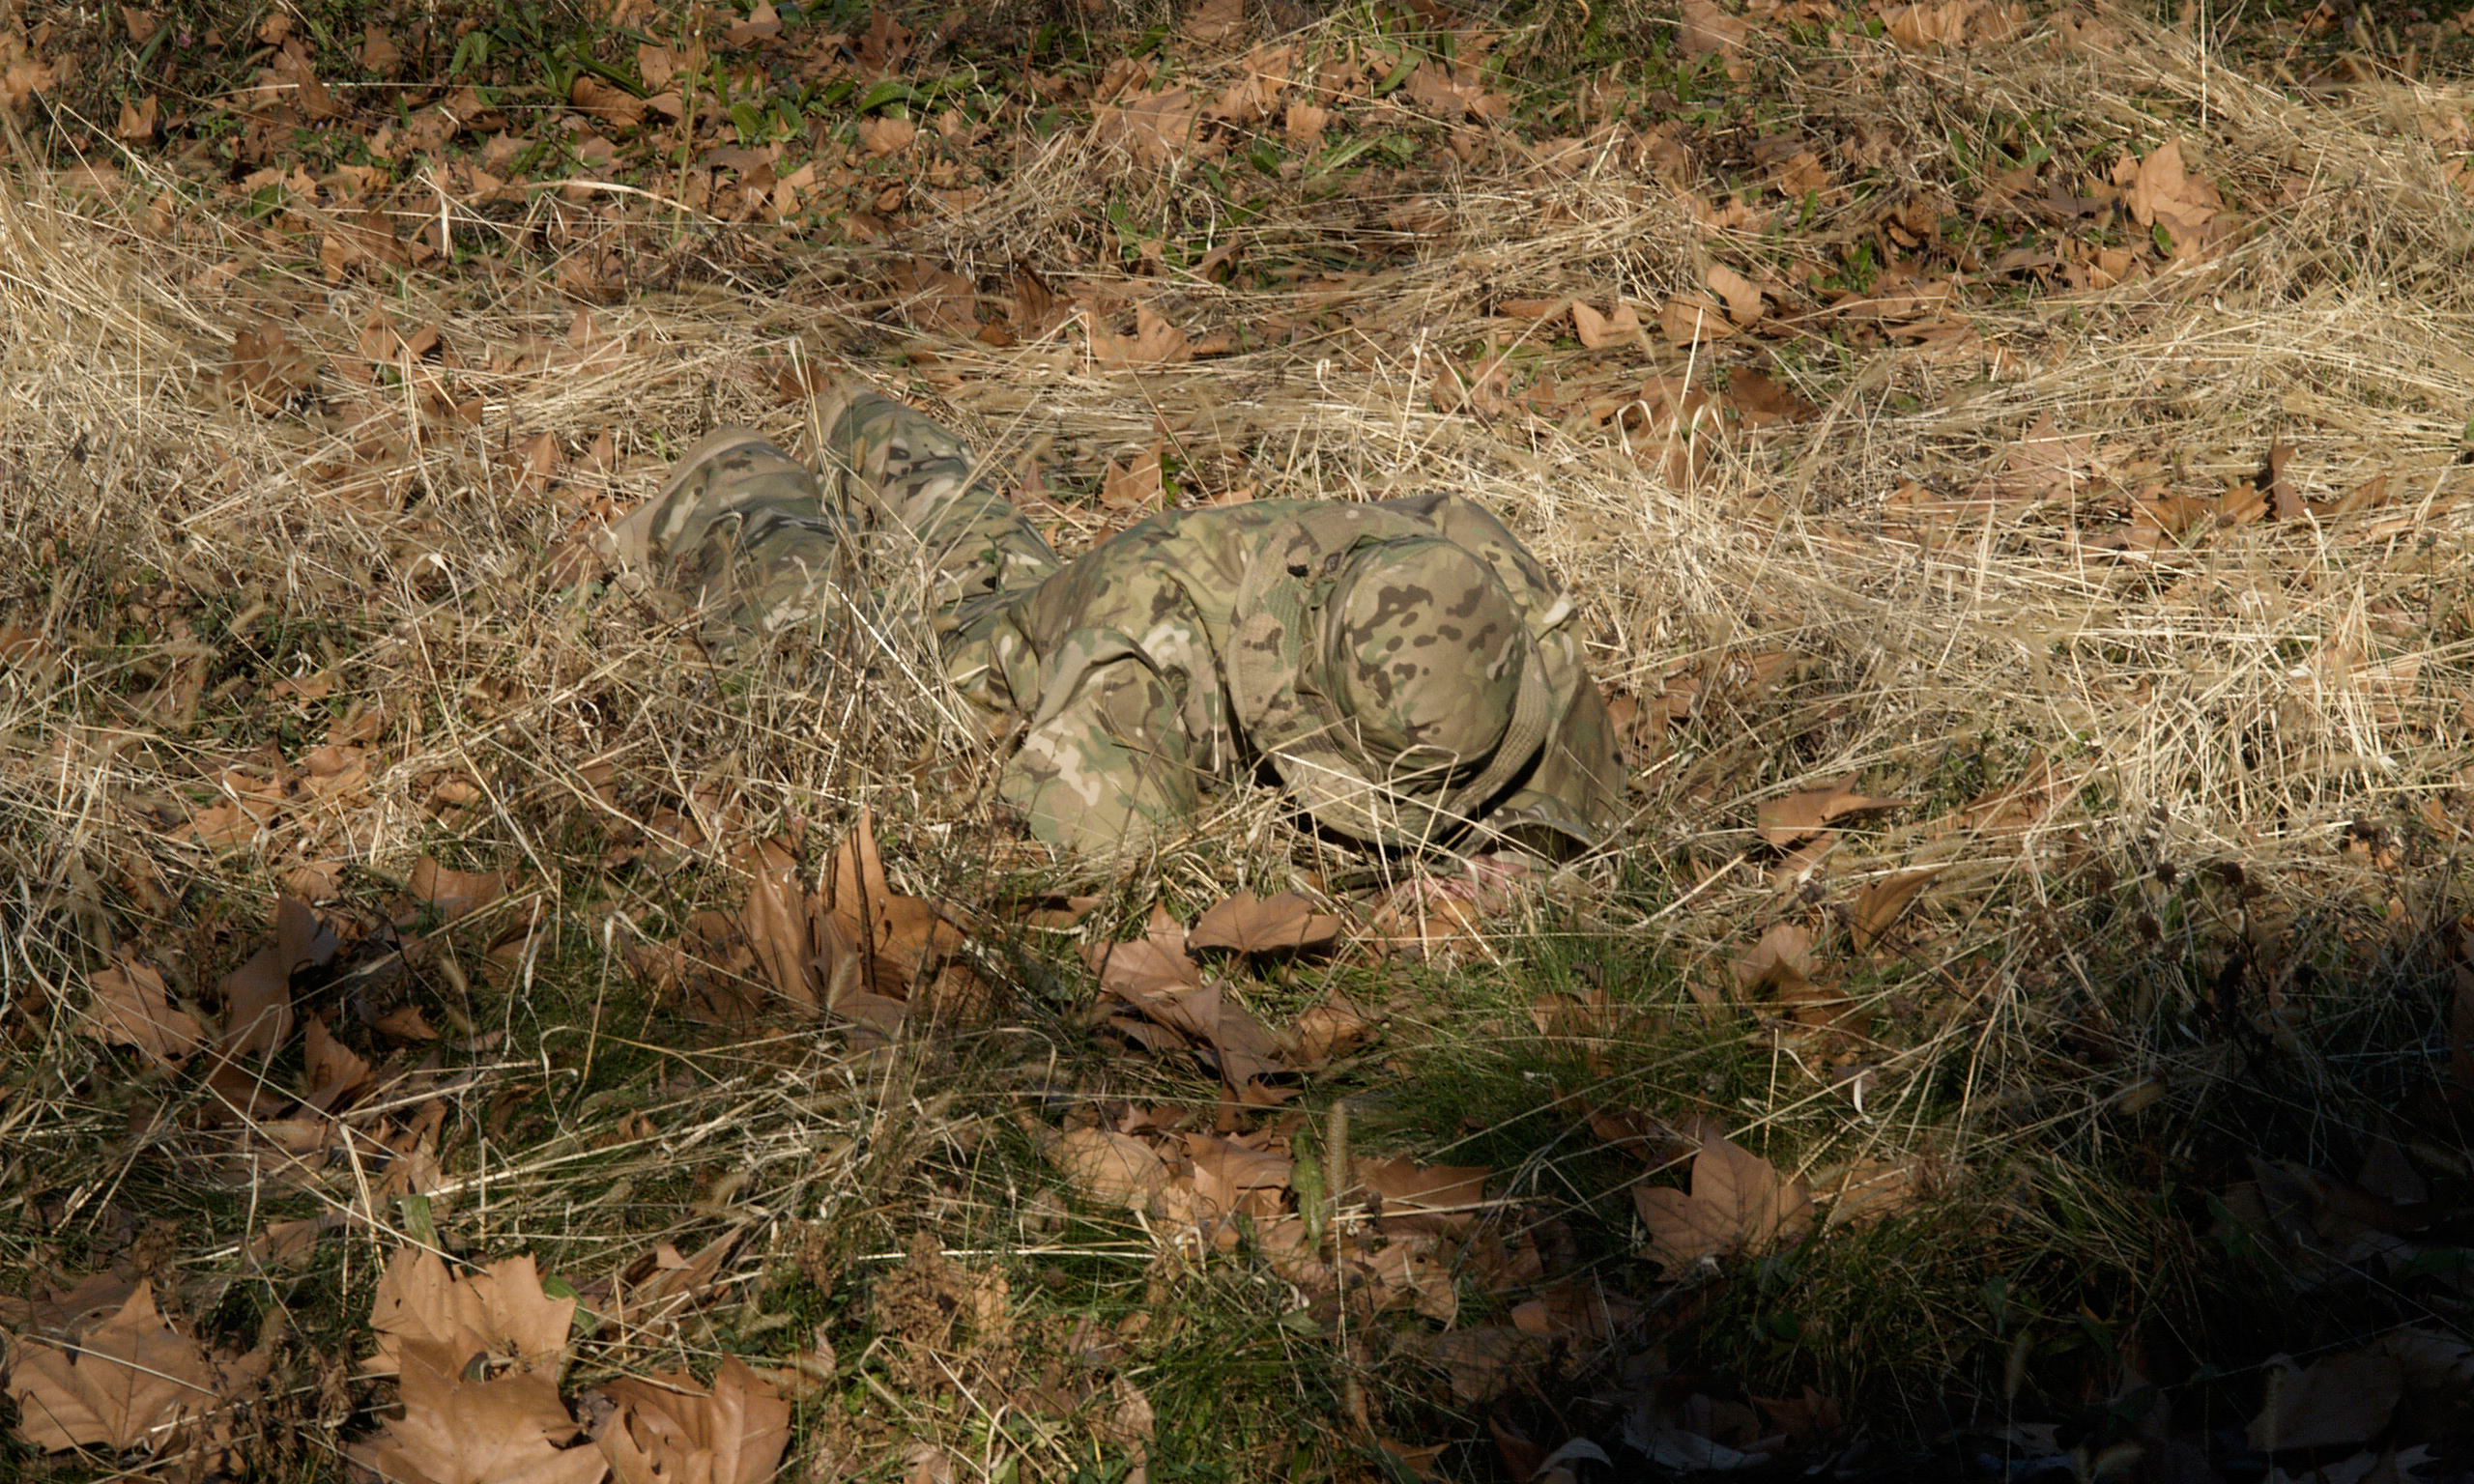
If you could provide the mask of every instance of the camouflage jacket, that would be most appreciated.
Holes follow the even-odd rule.
[[[1063,562],[997,490],[978,480],[969,452],[947,431],[902,405],[859,391],[826,409],[826,480],[812,497],[797,488],[790,460],[753,434],[717,435],[683,462],[660,496],[629,523],[671,585],[714,604],[726,572],[743,574],[725,608],[739,625],[769,630],[819,611],[817,584],[851,581],[849,528],[907,533],[932,583],[928,604],[948,676],[976,704],[1022,723],[998,786],[1039,839],[1087,853],[1111,855],[1190,828],[1213,792],[1262,772],[1285,779],[1318,824],[1354,839],[1481,847],[1500,838],[1558,852],[1596,842],[1620,812],[1622,778],[1605,705],[1584,670],[1569,600],[1501,523],[1465,498],[1435,495],[1372,503],[1286,499],[1160,513]],[[1283,742],[1268,756],[1264,738],[1305,736],[1269,710],[1312,677],[1280,672],[1312,666],[1310,636],[1286,635],[1263,616],[1270,582],[1287,589],[1288,613],[1309,614],[1344,556],[1371,560],[1441,539],[1483,560],[1528,631],[1525,709],[1536,714],[1516,756],[1498,758],[1446,809],[1430,801],[1417,830],[1307,784],[1296,766],[1308,747]],[[1239,685],[1238,647],[1253,634],[1252,685]]]

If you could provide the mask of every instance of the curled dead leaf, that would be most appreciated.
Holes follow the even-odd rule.
[[[1858,952],[1870,951],[1912,907],[1923,889],[1942,873],[1942,868],[1925,868],[1893,873],[1869,884],[1857,895],[1850,926],[1853,944]]]
[[[1792,846],[1846,814],[1907,806],[1911,800],[1869,797],[1854,791],[1854,773],[1838,782],[1821,788],[1801,791],[1764,803],[1758,811],[1759,831],[1769,843],[1783,848]]]

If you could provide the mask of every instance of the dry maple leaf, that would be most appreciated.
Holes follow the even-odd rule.
[[[1728,14],[1712,0],[1683,0],[1678,36],[1680,49],[1689,58],[1714,53],[1732,56],[1748,37],[1750,29],[1746,22]]]
[[[1852,774],[1834,784],[1821,788],[1803,791],[1763,803],[1758,810],[1759,832],[1770,844],[1783,848],[1792,846],[1848,813],[1902,807],[1912,802],[1904,799],[1868,797],[1856,792],[1852,787],[1856,775]]]
[[[451,1356],[450,1368],[459,1368],[478,1354],[513,1359],[525,1368],[556,1372],[563,1364],[576,1300],[546,1296],[531,1255],[508,1259],[459,1281],[435,1252],[407,1246],[394,1254],[381,1279],[369,1319],[380,1345],[367,1369],[374,1375],[399,1370],[406,1345],[430,1343]]]
[[[746,1227],[737,1224],[689,1257],[668,1242],[658,1242],[653,1252],[640,1257],[603,1282],[587,1292],[594,1309],[640,1333],[658,1324],[674,1323],[682,1313],[716,1297],[721,1289],[712,1281],[725,1261],[743,1237]]]
[[[447,868],[426,855],[416,864],[408,882],[409,893],[419,902],[436,907],[446,921],[453,921],[503,898],[511,884],[511,874],[501,872],[468,872]]]
[[[47,1287],[43,1293],[28,1298],[0,1295],[0,1323],[23,1334],[43,1332],[71,1336],[83,1330],[92,1322],[121,1310],[139,1286],[125,1273],[109,1270],[84,1277],[68,1288]]]
[[[335,933],[305,902],[289,895],[278,898],[275,912],[275,938],[218,983],[226,1010],[222,1047],[233,1055],[270,1054],[288,1041],[295,1023],[291,990],[291,978],[304,968],[320,966],[332,959],[339,946]]]
[[[1186,930],[1156,906],[1145,936],[1135,941],[1095,943],[1086,948],[1084,956],[1098,975],[1102,990],[1133,1001],[1148,995],[1180,991],[1201,985],[1201,968],[1186,954]]]
[[[123,950],[119,962],[91,976],[96,1004],[81,1028],[87,1035],[109,1043],[133,1045],[159,1064],[172,1065],[196,1048],[205,1034],[196,1018],[172,1005],[162,974]]]
[[[624,1378],[598,1388],[617,1409],[594,1431],[594,1440],[619,1484],[758,1484],[772,1478],[789,1444],[791,1406],[738,1358],[726,1359],[709,1392],[685,1374],[659,1374],[650,1378]]]
[[[116,1452],[133,1449],[159,1452],[188,1421],[216,1408],[223,1396],[213,1367],[197,1343],[172,1327],[158,1312],[149,1283],[141,1282],[117,1313],[69,1347],[27,1338],[19,1343],[7,1389],[18,1406],[20,1436],[47,1452],[96,1444]]]
[[[1859,1225],[1890,1216],[1915,1207],[1923,1193],[1917,1174],[1904,1165],[1875,1160],[1859,1160],[1831,1172],[1822,1182],[1820,1198],[1828,1202],[1824,1230]]]
[[[1291,891],[1264,899],[1243,891],[1218,902],[1203,914],[1186,939],[1187,949],[1223,948],[1242,954],[1286,953],[1328,944],[1336,939],[1342,925],[1337,917],[1315,911],[1309,899]]]
[[[1732,970],[1740,992],[1748,998],[1769,992],[1790,1000],[1808,987],[1815,967],[1810,932],[1792,923],[1778,923],[1769,928],[1756,946],[1736,962]]]
[[[1096,1204],[1113,1208],[1140,1208],[1168,1184],[1168,1169],[1161,1156],[1146,1144],[1132,1136],[1096,1127],[1070,1130],[1058,1136],[1049,1149],[1049,1157],[1074,1185]]]
[[[317,363],[289,339],[281,326],[269,321],[257,327],[243,329],[236,333],[230,359],[219,377],[227,393],[262,414],[275,414],[317,384]]]
[[[1677,1274],[1703,1259],[1758,1251],[1798,1241],[1811,1228],[1814,1209],[1802,1179],[1783,1179],[1773,1165],[1727,1138],[1715,1126],[1703,1126],[1687,1192],[1667,1187],[1634,1186],[1635,1207],[1650,1234],[1650,1254]]]
[[[967,944],[964,929],[948,916],[955,910],[940,902],[894,892],[886,875],[874,832],[872,811],[863,811],[858,822],[837,849],[816,906],[828,922],[817,934],[831,1008],[847,1013],[855,994],[845,992],[844,976],[850,975],[849,990],[868,991],[896,1003],[910,999],[918,989],[942,989],[956,973],[971,978],[967,965],[954,961]],[[856,950],[858,962],[849,970],[842,966],[847,945]]]
[[[1427,1355],[1445,1369],[1454,1400],[1466,1406],[1476,1406],[1498,1398],[1539,1371],[1552,1351],[1548,1341],[1507,1325],[1467,1328],[1431,1336],[1426,1342]]]
[[[306,1091],[302,1101],[330,1114],[346,1105],[375,1078],[369,1062],[334,1039],[321,1016],[309,1019],[304,1050]]]
[[[1942,868],[1924,868],[1895,873],[1868,884],[1857,896],[1851,922],[1851,939],[1857,952],[1870,951],[1910,909],[1923,889],[1942,873]]]
[[[1161,166],[1170,165],[1191,155],[1208,158],[1223,152],[1218,144],[1201,138],[1203,100],[1193,89],[1172,87],[1160,92],[1130,95],[1113,103],[1103,103],[1094,110],[1091,134],[1097,141],[1118,143],[1138,160]]]
[[[1477,1209],[1483,1204],[1485,1184],[1494,1172],[1491,1168],[1475,1166],[1423,1165],[1404,1157],[1360,1158],[1351,1162],[1350,1173],[1365,1189],[1380,1198],[1380,1214],[1387,1227],[1442,1234],[1465,1230],[1475,1224]]]
[[[2404,1374],[2397,1358],[2366,1350],[2331,1356],[2299,1370],[2285,1367],[2272,1374],[2266,1406],[2248,1425],[2247,1436],[2252,1445],[2266,1451],[2314,1448],[2366,1442],[2385,1429],[2403,1392]]]
[[[1373,1021],[1335,993],[1334,997],[1304,1012],[1291,1025],[1290,1034],[1302,1068],[1320,1068],[1372,1037],[1377,1029]]]
[[[1608,313],[1601,314],[1587,302],[1575,300],[1568,308],[1577,337],[1585,348],[1594,351],[1636,343],[1642,331],[1642,324],[1632,304],[1617,300]]]
[[[1121,463],[1112,459],[1104,471],[1100,497],[1102,504],[1111,509],[1128,511],[1146,508],[1158,502],[1164,494],[1163,444],[1155,442],[1150,448]]]
[[[1730,317],[1737,326],[1750,326],[1762,317],[1765,307],[1763,292],[1757,285],[1741,274],[1722,265],[1713,264],[1705,275],[1707,286],[1725,301]]]
[[[608,1475],[608,1463],[600,1450],[591,1446],[564,1447],[578,1430],[561,1399],[553,1373],[521,1369],[487,1379],[467,1379],[466,1365],[452,1351],[426,1340],[411,1340],[403,1346],[400,1392],[403,1412],[377,1436],[347,1450],[355,1461],[394,1484],[596,1484]]]

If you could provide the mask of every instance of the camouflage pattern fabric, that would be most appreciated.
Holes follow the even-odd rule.
[[[1094,855],[1119,854],[1190,828],[1209,793],[1268,767],[1321,826],[1360,842],[1473,847],[1508,841],[1561,852],[1597,840],[1619,812],[1622,781],[1605,704],[1583,670],[1568,599],[1502,525],[1468,499],[1439,495],[1373,503],[1274,499],[1154,515],[1064,563],[991,482],[952,432],[874,391],[848,389],[820,406],[826,466],[821,483],[754,432],[719,433],[683,459],[658,497],[618,528],[619,547],[721,628],[775,636],[857,600],[865,576],[881,603],[914,562],[948,679],[982,709],[1023,724],[998,787],[1041,840]]]

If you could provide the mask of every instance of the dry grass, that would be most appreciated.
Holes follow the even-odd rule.
[[[1855,345],[1818,322],[1777,363],[1821,411],[1789,426],[1690,434],[1701,476],[1678,481],[1654,445],[1533,417],[1477,415],[1438,368],[1521,350],[1524,374],[1614,381],[1604,358],[1539,333],[1504,348],[1501,298],[1649,300],[1695,286],[1711,261],[1789,268],[1837,230],[1823,218],[1803,238],[1700,225],[1687,206],[1706,182],[1614,147],[1565,169],[1503,157],[1422,181],[1408,200],[1307,200],[1249,227],[1267,254],[1418,221],[1414,248],[1341,282],[1167,281],[1150,301],[1194,331],[1290,322],[1311,328],[1193,364],[1111,371],[1067,335],[1001,350],[907,332],[872,319],[865,258],[713,239],[727,288],[645,295],[591,312],[625,351],[577,371],[572,307],[539,286],[417,276],[331,291],[133,178],[117,195],[18,170],[0,186],[0,1248],[13,1262],[108,1256],[148,1216],[211,1234],[178,1251],[216,1323],[253,1303],[329,1304],[333,1345],[404,1211],[318,1196],[362,1224],[295,1288],[239,1254],[262,1200],[302,1212],[186,1122],[208,1096],[186,1083],[129,1086],[128,1064],[76,1034],[88,975],[132,944],[200,995],[260,932],[265,905],[299,866],[331,858],[345,908],[374,917],[422,854],[517,870],[525,892],[441,935],[415,974],[472,1051],[452,1177],[434,1215],[486,1252],[539,1247],[590,1273],[732,1222],[751,1232],[734,1279],[753,1297],[685,1332],[619,1340],[592,1363],[630,1369],[655,1358],[806,1343],[866,1346],[865,1276],[937,1233],[960,1262],[1070,1289],[1102,1311],[1182,1306],[1185,1338],[1151,1351],[1146,1385],[1185,1399],[1218,1347],[1236,1344],[1247,1398],[1286,1397],[1299,1437],[1337,1439],[1332,1354],[1278,1329],[1278,1295],[1164,1258],[1140,1235],[1036,1203],[1014,1111],[1069,1097],[1195,1097],[1158,1070],[1108,1064],[1078,1021],[1060,945],[1025,944],[1017,1015],[899,1052],[855,1050],[808,1027],[686,1039],[617,956],[738,899],[718,846],[680,865],[610,864],[625,817],[705,809],[714,836],[886,820],[888,859],[915,889],[973,902],[1068,878],[1006,844],[991,849],[983,785],[992,763],[899,633],[814,660],[799,673],[728,671],[622,595],[572,596],[542,581],[542,556],[565,533],[648,492],[668,453],[726,421],[806,438],[771,386],[784,357],[857,367],[959,418],[1008,468],[1038,452],[1070,481],[1165,431],[1206,487],[1378,499],[1426,488],[1465,491],[1504,515],[1583,601],[1601,678],[1653,699],[1685,671],[1712,677],[1702,709],[1641,756],[1632,825],[1602,857],[1558,876],[1490,969],[1407,982],[1427,1003],[1402,1013],[1402,1073],[1418,1092],[1392,1136],[1447,1156],[1434,1088],[1493,1096],[1573,1048],[1528,1028],[1540,966],[1598,956],[1664,1037],[1625,1046],[1586,1096],[1674,1116],[1705,1106],[1756,1132],[1782,1165],[1881,1160],[1928,1173],[1955,1226],[1977,1240],[1916,1253],[1860,1235],[1805,1312],[1841,1327],[1800,1352],[1738,1358],[1745,1373],[1891,1397],[1909,1429],[2000,1392],[2007,1341],[1975,1297],[1998,1270],[2066,1324],[2072,1271],[2121,1301],[2102,1313],[2197,1337],[2222,1299],[2191,1213],[2144,1198],[2139,1180],[2223,1176],[2241,1155],[2355,1158],[2376,1109],[2426,1084],[2439,948],[2459,910],[2474,634],[2474,225],[2427,122],[2464,115],[2466,90],[2405,82],[2305,98],[2256,82],[2167,31],[2111,21],[2121,42],[1946,53],[1850,43],[1868,89],[1774,84],[1779,129],[1882,131],[1917,189],[1950,192],[1963,175],[1949,145],[1990,119],[2048,120],[2056,138],[2141,153],[2168,139],[2256,212],[2220,251],[2114,287],[2076,293],[1968,293],[1974,357]],[[437,326],[477,425],[408,418],[375,500],[328,471],[359,437],[334,382],[273,416],[227,405],[216,385],[236,335],[277,306],[309,355],[339,363],[372,316]],[[1069,132],[907,250],[1153,294],[1094,262],[1080,201],[1123,198],[1139,220],[1174,219],[1208,190]],[[1115,1444],[1104,1419],[1029,1441],[968,1388],[895,1396],[862,1363],[802,1424],[807,1447],[874,1464],[905,1434],[1059,1478]],[[1195,904],[1361,868],[1284,828],[1258,797],[1105,884],[1108,928],[1156,896]],[[1812,926],[1875,1029],[1854,1039],[1732,1019],[1704,1028],[1683,985],[1730,984],[1727,966],[1775,922]],[[2110,546],[2127,484],[2210,497],[2291,446],[2315,501],[2391,479],[2382,509],[2321,520],[2203,528],[2149,551]],[[331,808],[314,799],[225,849],[183,841],[224,769],[298,756],[358,706],[377,765]],[[1913,808],[1851,833],[1816,870],[1787,871],[1752,829],[1757,805],[1852,773]],[[1866,884],[1920,865],[1942,870],[1897,954],[1859,956],[1838,930]],[[1539,1135],[1514,1193],[1572,1212],[1616,1195],[1568,1130]],[[555,500],[512,474],[507,451],[540,429],[569,444],[613,430],[616,467],[571,467]],[[1986,501],[2026,439],[2088,439],[2076,488]],[[288,1402],[333,1424],[334,1360],[303,1361]],[[501,928],[530,919],[545,947],[511,965],[478,956]],[[2005,824],[1970,805],[2034,784],[2046,807]],[[1707,360],[1644,342],[1643,374],[1707,372]],[[2219,1011],[2209,981],[2238,955],[2240,1006]],[[1831,1089],[1851,1063],[1877,1082],[1860,1108]],[[278,699],[277,680],[331,674],[319,700]],[[1248,1447],[1271,1448],[1266,1411],[1232,1421]],[[1723,682],[1785,650],[1777,683]],[[1869,1337],[1895,1329],[1917,1357],[1894,1365]]]

